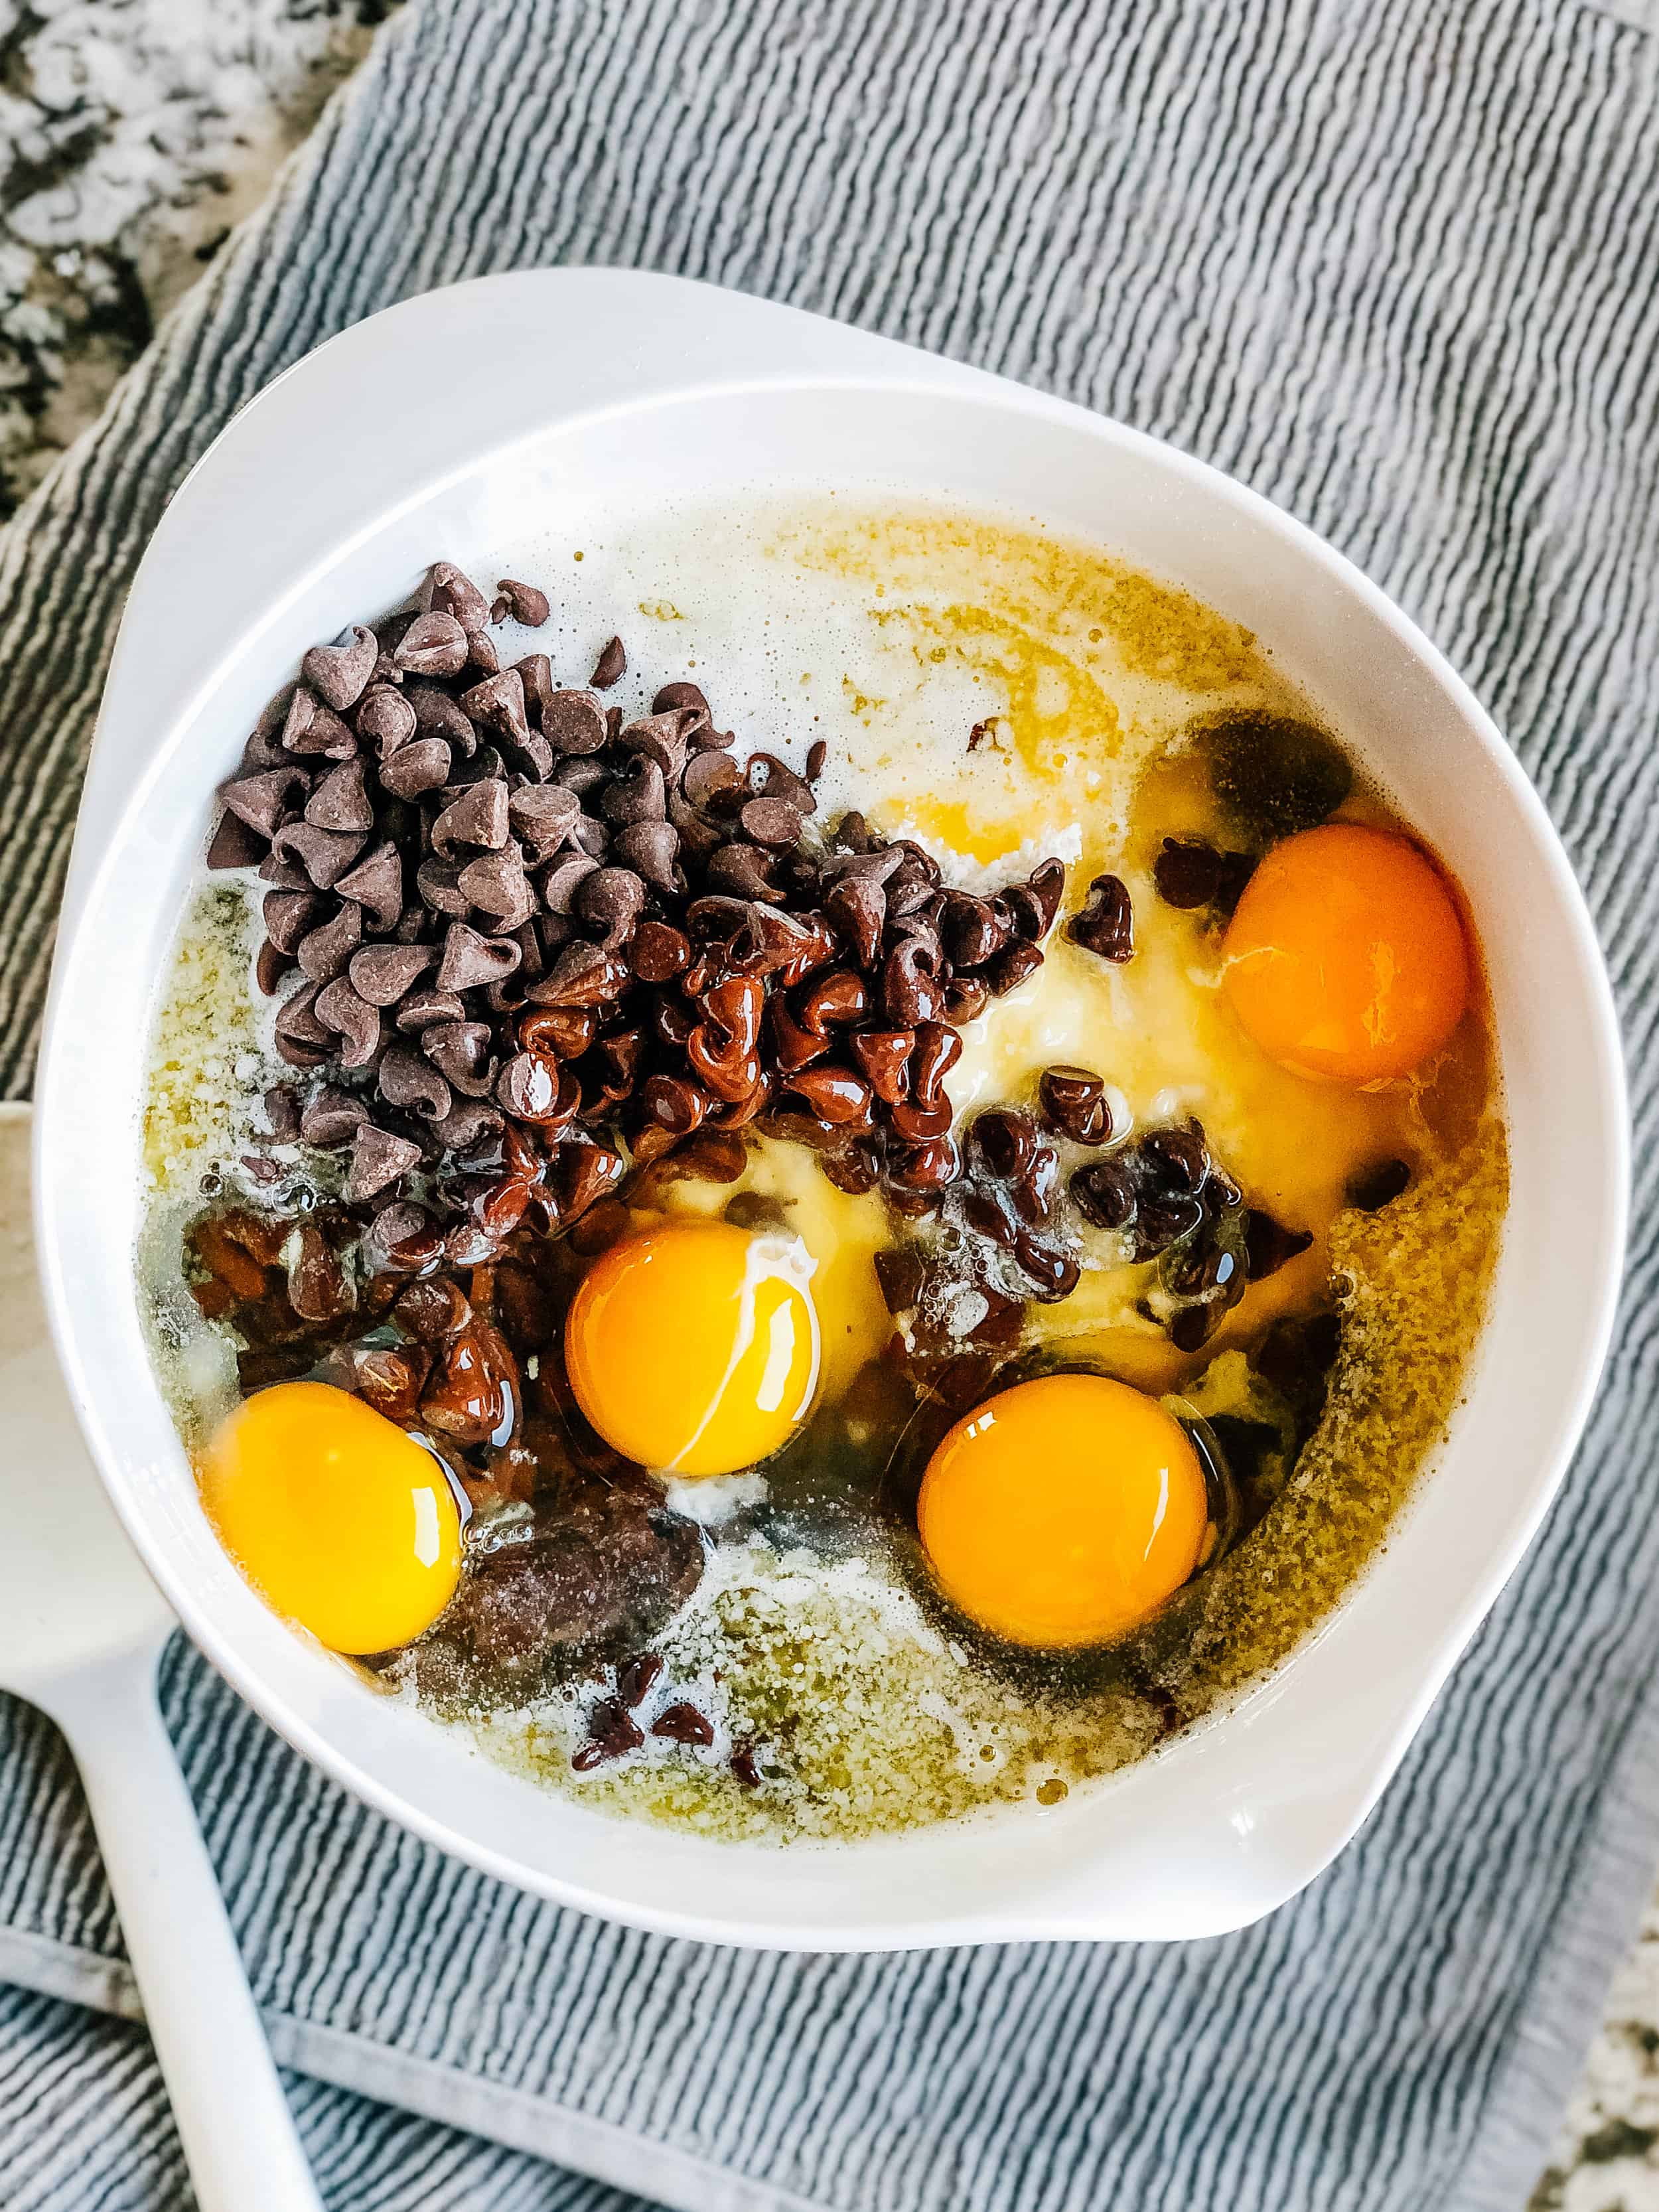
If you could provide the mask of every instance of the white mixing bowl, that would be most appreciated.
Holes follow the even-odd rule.
[[[1627,1169],[1620,1060],[1609,991],[1585,909],[1546,815],[1490,720],[1426,640],[1340,556],[1260,497],[1164,445],[1059,401],[793,311],[649,274],[569,270],[501,276],[396,306],[337,338],[279,380],[229,426],[174,499],[139,569],[113,659],[73,855],[38,1091],[37,1206],[49,1302],[71,1391],[122,1519],[195,1641],[271,1725],[337,1780],[395,1820],[494,1875],[596,1913],[672,1932],[755,1945],[875,1948],[1038,1937],[1182,1938],[1228,1931],[1275,1907],[1322,1869],[1364,1819],[1458,1655],[1540,1521],[1582,1424],[1606,1348],[1620,1262]],[[641,516],[664,500],[744,487],[870,489],[1016,507],[1055,529],[1094,538],[1255,630],[1447,860],[1468,894],[1489,963],[1510,1117],[1513,1195],[1481,1356],[1449,1440],[1383,1554],[1321,1632],[1231,1714],[1053,1811],[833,1849],[741,1847],[608,1819],[488,1765],[460,1737],[380,1698],[269,1613],[214,1540],[144,1352],[131,1261],[141,1210],[139,1110],[155,1003],[216,781],[234,767],[246,729],[308,644],[403,598],[438,555],[489,573],[492,548],[563,515]]]

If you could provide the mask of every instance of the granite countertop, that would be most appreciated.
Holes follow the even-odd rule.
[[[0,0],[0,519],[10,514],[104,402],[161,316],[211,259],[234,223],[259,202],[283,157],[302,139],[330,93],[352,70],[397,0]],[[1608,2009],[1547,2168],[1525,2212],[1659,2212],[1659,1897],[1611,1990]]]

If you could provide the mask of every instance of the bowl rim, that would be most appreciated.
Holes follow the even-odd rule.
[[[503,313],[508,326],[560,326],[599,302],[618,323],[671,307],[696,340],[665,374],[613,343],[600,388],[575,402],[548,375],[538,419],[516,419],[429,471],[359,514],[364,539],[453,479],[483,472],[515,446],[558,426],[677,399],[826,386],[878,394],[955,393],[1011,417],[1037,416],[1156,461],[1218,507],[1267,526],[1319,565],[1407,650],[1498,775],[1548,872],[1568,931],[1594,1046],[1590,1078],[1601,1137],[1599,1207],[1608,1230],[1595,1282],[1585,1289],[1573,1386],[1562,1394],[1539,1445],[1540,1475],[1528,1510],[1468,1586],[1421,1665],[1395,1686],[1392,1726],[1380,1736],[1370,1774],[1310,1845],[1247,1906],[1166,1932],[1217,1933],[1270,1911],[1319,1873],[1369,1815],[1438,1690],[1544,1517],[1585,1421],[1612,1335],[1628,1206],[1629,1141],[1622,1060],[1612,994],[1588,910],[1542,802],[1472,692],[1417,626],[1334,547],[1260,494],[1161,440],[1030,389],[808,314],[677,278],[623,270],[556,270],[485,277],[397,304],[332,338],[268,386],[219,434],[180,486],[136,577],[113,657],[72,858],[42,1043],[34,1182],[37,1236],[52,1333],[97,1465],[130,1535],[194,1639],[256,1711],[324,1771],[395,1821],[496,1877],[584,1910],[672,1935],[791,1948],[893,1948],[896,1937],[817,1917],[752,1933],[729,1921],[674,1909],[640,1910],[537,1869],[423,1813],[339,1749],[216,1633],[125,1484],[100,1408],[94,1346],[83,1343],[64,1264],[57,1200],[65,1170],[52,1117],[69,990],[98,872],[107,865],[124,811],[135,808],[198,711],[258,634],[242,627],[209,669],[170,665],[141,637],[161,567],[198,513],[270,469],[258,457],[280,414],[315,415],[385,361],[431,335]],[[1091,1934],[1071,1911],[1049,1923],[1030,1914],[927,1923],[898,1942],[940,1943]],[[162,700],[151,760],[137,781],[112,758],[112,704],[153,684]],[[1291,1658],[1250,1689],[1212,1728],[1275,1692],[1345,1613],[1352,1591]],[[308,574],[324,572],[346,549],[323,535]]]

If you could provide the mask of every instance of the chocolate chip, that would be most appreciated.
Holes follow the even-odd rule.
[[[425,1029],[434,1024],[462,1022],[466,1016],[464,1003],[457,994],[427,989],[411,993],[398,1007],[394,1018],[398,1030],[407,1032]]]
[[[438,1121],[450,1113],[453,1103],[448,1082],[423,1055],[406,1044],[393,1044],[385,1054],[376,1076],[380,1095],[391,1106],[412,1111],[430,1121]]]
[[[601,797],[600,808],[605,820],[618,827],[663,820],[666,813],[665,780],[659,764],[647,755],[635,757],[630,773],[612,781]]]
[[[466,665],[469,654],[466,633],[453,614],[434,611],[416,617],[392,655],[395,666],[404,672],[432,677],[454,677]]]
[[[580,1099],[580,1086],[550,1053],[526,1049],[507,1059],[497,1078],[495,1095],[506,1112],[518,1120],[543,1122],[572,1119]]]
[[[335,711],[342,714],[357,702],[368,684],[379,656],[379,645],[372,631],[360,625],[351,625],[329,645],[311,647],[301,659],[301,678]]]
[[[301,939],[318,925],[326,912],[328,902],[320,895],[309,891],[272,890],[266,894],[262,902],[261,915],[267,938],[283,954],[296,954]]]
[[[774,885],[771,856],[746,843],[727,842],[719,846],[708,856],[707,876],[711,888],[740,899],[766,901],[780,899],[782,895]]]
[[[1093,878],[1087,903],[1066,925],[1066,934],[1078,944],[1110,963],[1122,963],[1133,956],[1133,906],[1127,888],[1117,876],[1107,874]]]
[[[416,736],[417,723],[414,708],[400,690],[388,684],[375,684],[364,696],[356,710],[356,727],[359,736],[374,745],[378,758],[383,763]]]
[[[865,875],[842,874],[832,885],[824,898],[824,913],[841,934],[853,959],[862,968],[872,968],[878,958],[886,914],[886,894],[879,883]]]
[[[809,783],[816,783],[821,777],[827,763],[829,750],[827,741],[821,738],[813,741],[807,752],[805,766],[805,775]]]
[[[963,1217],[968,1226],[975,1233],[1004,1249],[1012,1249],[1020,1231],[1020,1224],[1005,1192],[996,1185],[970,1185],[960,1200]]]
[[[443,738],[422,737],[403,745],[381,763],[378,774],[382,788],[395,798],[410,801],[430,791],[442,787],[448,781],[452,765],[452,748]]]
[[[292,802],[308,789],[308,780],[304,770],[291,765],[234,780],[221,787],[220,797],[228,813],[265,840],[273,839]]]
[[[890,1106],[899,1103],[908,1096],[910,1057],[916,1045],[917,1031],[912,1029],[883,1029],[856,1032],[848,1041],[850,1049],[876,1097]]]
[[[1158,1256],[1202,1228],[1206,1214],[1200,1200],[1193,1194],[1176,1192],[1164,1195],[1142,1196],[1138,1202],[1135,1222],[1137,1259]]]
[[[438,990],[459,993],[496,981],[516,971],[522,959],[521,949],[508,939],[483,937],[463,921],[452,921],[445,937],[443,951],[435,981]]]
[[[421,1156],[418,1146],[366,1122],[356,1133],[350,1168],[342,1193],[348,1203],[362,1203],[398,1180],[418,1163]]]
[[[458,1101],[448,1114],[433,1124],[434,1133],[447,1149],[460,1153],[500,1133],[503,1127],[501,1115],[483,1100],[465,1099]]]
[[[276,1017],[275,1036],[279,1055],[291,1065],[306,1067],[320,1065],[332,1051],[335,1036],[318,1020],[314,1010],[320,987],[307,981],[285,1000]]]
[[[1000,998],[1009,994],[1024,981],[1043,964],[1044,956],[1035,943],[1020,939],[1008,943],[987,963],[982,974],[993,994]]]
[[[472,1322],[472,1308],[459,1285],[453,1279],[440,1277],[410,1285],[398,1294],[392,1311],[399,1326],[419,1342],[430,1347],[452,1342]]]
[[[616,1695],[619,1702],[629,1710],[635,1708],[642,1702],[663,1672],[663,1660],[654,1653],[647,1652],[637,1656],[623,1664],[617,1671]]]
[[[368,799],[364,763],[355,757],[333,768],[317,782],[304,808],[304,821],[330,831],[364,832],[374,827],[374,809]]]
[[[322,984],[340,975],[362,939],[362,910],[350,902],[343,903],[331,919],[305,934],[295,949],[299,966],[310,979]]]
[[[459,843],[496,850],[506,843],[509,832],[508,793],[505,780],[491,776],[470,784],[442,810],[432,825],[431,840],[434,850],[446,855]]]
[[[550,619],[550,604],[545,593],[532,585],[509,578],[498,580],[496,589],[514,620],[526,627],[542,627]]]
[[[961,1025],[975,1019],[983,1012],[990,997],[989,987],[978,977],[955,975],[946,989],[945,1017],[953,1023]]]
[[[1110,1141],[1114,1133],[1114,1115],[1103,1079],[1085,1069],[1071,1066],[1056,1066],[1045,1070],[1039,1079],[1039,1096],[1044,1116],[1051,1127],[1076,1142],[1097,1146]]]
[[[307,1143],[320,1147],[330,1147],[348,1143],[369,1119],[368,1109],[360,1097],[338,1086],[325,1084],[305,1106],[300,1116],[298,1132]]]
[[[1172,1189],[1194,1192],[1201,1188],[1210,1170],[1210,1156],[1201,1126],[1194,1121],[1183,1127],[1172,1126],[1151,1129],[1139,1140],[1138,1150],[1164,1182]]]
[[[649,984],[665,983],[681,973],[690,963],[691,950],[689,939],[681,930],[657,920],[647,919],[637,925],[630,948],[630,963],[639,981]]]
[[[547,975],[534,987],[529,996],[539,1006],[589,1006],[606,1003],[618,997],[630,979],[626,965],[610,952],[587,943],[574,942],[563,948]]]
[[[292,1309],[299,1319],[318,1324],[332,1321],[356,1308],[356,1295],[336,1256],[314,1223],[305,1223],[299,1227],[287,1257],[287,1293]]]
[[[532,858],[537,860],[554,852],[580,812],[580,802],[576,793],[558,782],[524,787],[508,796],[508,818],[511,828],[519,834]]]
[[[1377,1212],[1404,1193],[1411,1186],[1412,1170],[1406,1161],[1396,1158],[1379,1162],[1355,1176],[1347,1186],[1346,1203],[1367,1213]]]
[[[694,756],[686,764],[680,781],[681,788],[691,803],[706,807],[726,795],[747,789],[740,770],[726,753],[708,750]]]
[[[256,865],[266,852],[266,839],[229,810],[222,813],[208,846],[204,865],[212,871],[243,868]]]
[[[598,941],[608,951],[625,944],[645,903],[645,887],[639,876],[626,867],[603,866],[584,878],[574,894],[574,911],[599,934]]]
[[[576,891],[585,879],[597,870],[599,863],[583,853],[570,853],[555,860],[540,879],[540,893],[551,915],[561,915],[570,913]]]
[[[380,1012],[362,998],[343,975],[337,977],[321,988],[315,1003],[316,1019],[343,1039],[337,1054],[341,1066],[350,1068],[366,1066],[373,1060],[382,1035]]]
[[[1221,879],[1220,854],[1206,840],[1164,838],[1153,867],[1154,885],[1164,902],[1180,910],[1206,907],[1214,901]]]
[[[1168,1323],[1168,1332],[1172,1343],[1177,1350],[1189,1353],[1200,1349],[1212,1331],[1216,1318],[1207,1306],[1194,1304],[1173,1314]]]
[[[523,680],[517,670],[511,668],[489,675],[462,695],[459,704],[471,720],[492,729],[520,746],[530,738]]]
[[[581,813],[573,824],[568,838],[571,846],[592,859],[601,860],[609,851],[611,841],[608,827],[596,817]]]
[[[678,779],[687,761],[687,726],[698,719],[695,709],[674,708],[625,723],[618,732],[617,742],[626,751],[644,754],[655,761],[667,779]]]
[[[553,692],[542,704],[542,730],[557,754],[587,755],[599,751],[606,742],[607,732],[605,709],[590,691],[563,690]]]
[[[334,890],[361,905],[374,927],[384,930],[396,927],[403,910],[402,864],[396,848],[389,840],[373,848],[356,866],[338,878]]]
[[[1007,926],[996,915],[989,900],[954,890],[945,896],[940,918],[941,935],[948,956],[957,969],[977,969],[1001,949],[1008,936]]]
[[[341,760],[350,757],[357,749],[356,737],[344,721],[304,685],[297,686],[290,701],[282,734],[282,744],[287,751],[296,755]]]
[[[944,1012],[944,989],[937,976],[937,963],[915,939],[907,939],[894,949],[886,961],[882,975],[883,1009],[890,1027],[910,1027],[921,1022],[937,1020]]]
[[[953,1030],[938,1021],[927,1021],[918,1025],[915,1049],[910,1069],[911,1095],[916,1105],[927,1111],[941,1105],[948,1110],[949,1102],[942,1091],[943,1079],[961,1057],[962,1041]]]
[[[259,880],[274,887],[287,890],[305,890],[314,888],[304,869],[295,860],[268,853],[258,869]]]
[[[900,1149],[888,1162],[888,1179],[902,1191],[927,1193],[942,1189],[956,1180],[961,1170],[961,1157],[953,1139],[945,1137]]]
[[[589,1718],[590,1740],[573,1754],[571,1765],[577,1771],[590,1771],[641,1746],[644,1735],[630,1716],[615,1699],[605,1698],[597,1702]]]
[[[294,961],[268,941],[260,949],[256,959],[255,969],[256,986],[263,996],[275,996],[283,978],[292,969]]]
[[[684,891],[684,879],[677,865],[680,845],[679,833],[666,821],[640,822],[618,832],[613,842],[613,855],[659,890],[672,896]]]
[[[272,843],[272,858],[297,860],[311,882],[319,889],[331,889],[362,854],[365,840],[361,835],[334,832],[305,823],[288,823],[277,831]]]
[[[613,635],[600,651],[591,680],[592,687],[599,690],[607,690],[616,684],[625,672],[627,662],[625,649],[619,637]]]
[[[767,751],[757,751],[748,760],[744,774],[750,790],[755,796],[778,799],[786,802],[802,816],[816,811],[817,800],[809,783],[775,755]]]
[[[1028,878],[1024,889],[1029,897],[1036,902],[1041,918],[1036,935],[1042,938],[1053,926],[1063,896],[1066,874],[1065,864],[1055,859],[1049,859],[1040,863]]]
[[[422,902],[434,912],[459,920],[471,911],[471,901],[459,887],[460,866],[453,861],[428,858],[421,863],[416,872],[416,889]]]
[[[1252,1206],[1246,1213],[1246,1259],[1250,1280],[1263,1280],[1310,1248],[1314,1239],[1310,1232],[1289,1230],[1263,1210]]]
[[[494,1073],[490,1060],[491,1031],[488,1024],[474,1020],[435,1024],[425,1030],[421,1037],[422,1048],[454,1090],[469,1097],[486,1097],[493,1089]]]
[[[1018,1217],[1029,1226],[1040,1225],[1049,1218],[1059,1180],[1059,1156],[1053,1146],[1039,1140],[1023,1170],[1008,1180],[1007,1194]]]
[[[972,1170],[996,1181],[1011,1182],[1025,1174],[1041,1150],[1041,1142],[1032,1117],[1016,1109],[993,1108],[978,1114],[967,1133],[968,1158]]]
[[[422,587],[421,601],[422,613],[434,611],[453,616],[468,636],[483,629],[489,618],[489,604],[480,588],[452,562],[441,560],[432,566]]]
[[[868,1114],[872,1093],[871,1085],[850,1071],[830,1066],[812,1065],[789,1073],[782,1079],[783,1088],[801,1097],[812,1114],[833,1127],[863,1121]]]
[[[763,797],[750,799],[740,810],[738,819],[744,834],[761,845],[775,850],[787,850],[799,842],[801,831],[801,817],[795,807],[781,798]]]
[[[1079,1263],[1069,1253],[1043,1243],[1023,1231],[1014,1239],[1013,1257],[1032,1287],[1032,1295],[1042,1303],[1053,1303],[1067,1297],[1076,1288],[1081,1272]]]
[[[267,1089],[264,1095],[263,1103],[272,1140],[278,1143],[293,1141],[301,1134],[301,1102],[297,1090],[292,1085],[279,1085]]]
[[[477,730],[450,693],[434,685],[417,683],[408,685],[404,695],[416,716],[417,732],[421,738],[440,737],[463,757],[469,757],[476,751],[478,741]]]
[[[698,1709],[688,1703],[681,1702],[667,1707],[652,1724],[650,1734],[685,1745],[706,1747],[713,1744],[715,1734],[712,1724]]]
[[[515,931],[535,912],[536,900],[526,878],[522,858],[516,846],[510,845],[497,852],[487,853],[459,870],[456,888],[473,906],[491,918],[497,933]]]

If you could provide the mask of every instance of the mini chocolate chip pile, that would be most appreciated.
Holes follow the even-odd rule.
[[[1462,1355],[1419,1329],[1491,1224],[1479,1006],[1462,922],[1436,868],[1355,779],[1344,750],[1249,656],[1225,661],[1234,704],[1193,711],[1210,660],[1171,664],[1167,722],[1141,703],[1081,783],[1057,782],[1055,692],[937,731],[937,804],[872,676],[776,693],[720,726],[720,656],[680,614],[645,633],[513,576],[490,591],[439,561],[411,605],[308,649],[224,781],[165,1007],[153,1091],[155,1342],[223,1545],[272,1605],[379,1688],[469,1729],[490,1753],[608,1808],[738,1836],[857,1836],[1004,1802],[1043,1808],[1185,1727],[1291,1644],[1353,1574],[1409,1474],[1366,1475],[1401,1436],[1416,1465]],[[1036,566],[999,618],[997,652],[1038,594]]]
[[[1051,860],[991,897],[943,887],[939,866],[914,840],[885,841],[853,811],[824,833],[815,823],[824,746],[813,747],[801,775],[764,750],[738,767],[698,687],[672,682],[631,721],[600,696],[627,665],[620,639],[605,647],[589,688],[561,689],[545,653],[501,666],[489,625],[494,611],[544,623],[544,596],[509,580],[492,603],[451,563],[436,564],[416,612],[314,648],[250,740],[208,854],[212,868],[256,866],[264,884],[259,988],[283,996],[275,1034],[283,1060],[325,1080],[269,1101],[276,1133],[350,1150],[343,1195],[349,1206],[378,1201],[374,1245],[396,1265],[423,1265],[437,1247],[461,1264],[486,1259],[533,1199],[550,1224],[567,1221],[700,1130],[761,1129],[812,1146],[841,1188],[885,1188],[902,1206],[954,1182],[962,1169],[945,1080],[961,1052],[957,1029],[1036,971],[1064,895],[1065,868]],[[422,1185],[428,1203],[388,1198],[412,1174],[483,1156],[510,1123],[548,1154],[535,1175],[446,1173]],[[1116,937],[1084,936],[1109,959],[1127,957],[1127,918]]]

